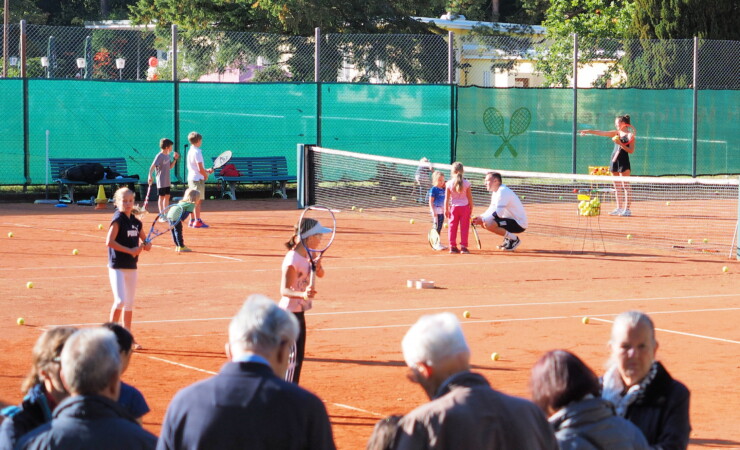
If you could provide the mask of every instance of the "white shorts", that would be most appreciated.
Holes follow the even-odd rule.
[[[133,311],[134,301],[137,279],[137,269],[117,269],[109,268],[109,276],[114,298],[114,303],[115,309],[122,309],[125,311]]]

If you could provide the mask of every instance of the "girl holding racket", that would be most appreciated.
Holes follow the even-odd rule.
[[[448,234],[450,246],[450,254],[461,253],[465,254],[469,253],[468,246],[468,239],[473,201],[471,188],[471,184],[468,180],[464,178],[464,172],[463,163],[457,162],[452,164],[451,178],[446,184],[444,210],[445,215],[448,219],[449,229]],[[460,230],[461,249],[457,249],[457,235],[458,227]]]
[[[134,299],[137,280],[137,266],[138,256],[142,250],[150,251],[152,242],[146,242],[147,235],[143,228],[142,222],[134,215],[134,192],[125,187],[117,190],[113,197],[117,210],[114,214],[108,231],[106,242],[109,255],[109,276],[114,298],[114,302],[110,314],[109,322],[118,323],[123,318],[122,325],[127,329],[131,329]],[[134,349],[140,349],[141,345],[134,343]]]
[[[332,229],[323,226],[317,220],[310,218],[305,218],[296,226],[294,234],[289,241],[285,244],[288,250],[282,264],[281,297],[279,307],[295,314],[300,326],[300,333],[295,346],[295,365],[289,369],[286,380],[298,384],[305,352],[306,334],[306,325],[304,312],[312,308],[312,299],[316,293],[315,289],[311,286],[311,260],[305,248],[319,248],[323,234],[332,233]],[[324,277],[324,272],[320,258],[315,261],[317,278]],[[301,245],[302,239],[305,245]]]
[[[615,123],[615,130],[602,131],[589,129],[580,131],[581,136],[589,134],[594,135],[608,137],[614,141],[614,147],[611,158],[610,170],[613,176],[629,176],[631,172],[630,159],[629,155],[634,152],[635,129],[632,127],[629,115],[616,116]],[[631,200],[631,187],[627,182],[619,181],[614,182],[616,202],[616,209],[608,214],[627,217],[631,216],[630,206]],[[625,195],[622,203],[621,195]]]

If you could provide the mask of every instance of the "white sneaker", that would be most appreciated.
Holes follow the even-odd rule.
[[[433,249],[437,251],[442,251],[447,249],[447,246],[445,246],[441,244],[436,244]]]
[[[622,214],[622,210],[617,208],[607,214],[614,216],[621,216]]]
[[[619,215],[625,217],[630,217],[631,215],[631,211],[628,209],[623,209]]]

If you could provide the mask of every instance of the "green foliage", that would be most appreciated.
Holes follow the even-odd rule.
[[[254,82],[287,82],[291,81],[291,76],[278,66],[276,65],[272,65],[261,70],[258,70],[254,76],[251,81]]]
[[[585,45],[579,47],[579,61],[582,63],[592,59],[616,59],[619,49],[613,45],[605,45],[608,41],[625,37],[629,27],[634,10],[634,4],[628,0],[621,1],[603,0],[553,0],[547,11],[547,17],[543,24],[546,28],[547,45],[539,48],[540,57],[537,62],[537,70],[542,73],[548,85],[555,86],[568,86],[572,72],[573,50],[573,34],[577,33],[580,38],[584,38]]]
[[[642,39],[687,39],[695,37],[707,39],[740,40],[740,7],[737,0],[634,0],[636,5],[633,26],[630,33],[631,37]]]

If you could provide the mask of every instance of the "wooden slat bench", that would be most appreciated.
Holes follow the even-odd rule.
[[[221,191],[223,196],[228,195],[232,200],[236,200],[235,188],[238,183],[265,184],[270,184],[272,188],[272,192],[280,195],[283,199],[287,198],[286,189],[286,183],[296,181],[296,177],[289,175],[288,171],[286,158],[283,156],[272,156],[270,157],[234,157],[226,164],[233,164],[239,172],[241,176],[220,176],[220,169],[216,170],[216,179],[220,184]],[[228,185],[228,192],[225,190]]]
[[[109,168],[113,171],[125,175],[121,178],[109,179],[101,179],[94,184],[99,185],[109,185],[113,188],[118,185],[126,185],[132,183],[139,183],[139,179],[134,177],[129,176],[128,170],[125,158],[121,157],[117,158],[49,158],[50,172],[53,181],[59,185],[59,202],[63,201],[74,202],[74,190],[75,186],[89,185],[84,181],[75,181],[63,178],[64,171],[74,166],[89,163],[99,163],[105,168]]]

